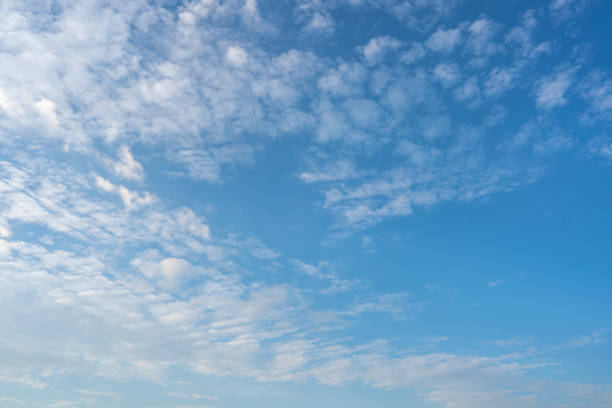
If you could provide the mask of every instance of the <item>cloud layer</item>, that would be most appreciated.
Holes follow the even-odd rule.
[[[249,0],[164,2],[80,1],[10,1],[0,4],[0,310],[0,383],[26,389],[49,390],[64,376],[84,373],[111,381],[139,378],[164,384],[171,370],[182,369],[194,375],[246,378],[263,382],[319,383],[331,386],[354,384],[383,389],[409,389],[425,404],[449,408],[606,406],[612,397],[610,386],[548,379],[537,371],[553,364],[544,350],[538,357],[524,347],[515,352],[476,353],[397,345],[384,330],[364,340],[347,332],[373,318],[395,323],[416,318],[429,303],[405,290],[380,290],[320,256],[304,260],[269,247],[252,233],[209,224],[197,189],[231,184],[234,177],[263,166],[261,155],[286,144],[293,166],[284,179],[314,199],[306,205],[329,218],[327,242],[342,241],[373,227],[450,202],[472,202],[534,183],[564,155],[612,161],[612,145],[607,134],[592,136],[590,130],[612,120],[612,78],[604,68],[596,69],[578,49],[566,50],[542,26],[569,26],[591,7],[588,1],[554,0],[502,22],[480,12],[456,19],[454,0],[415,1],[307,0],[272,2]],[[117,393],[82,389],[73,404],[99,405],[104,398],[120,400]],[[376,16],[395,28],[386,30],[375,24],[362,34],[349,31],[357,15]],[[605,329],[569,340],[564,348],[605,344]],[[216,405],[218,398],[170,391],[168,396]],[[576,109],[575,132],[568,131],[563,112],[570,107]],[[186,182],[192,191],[176,198],[169,184]],[[0,397],[0,405],[29,404],[13,397]],[[491,289],[509,280],[489,282]],[[516,344],[498,339],[497,345]]]

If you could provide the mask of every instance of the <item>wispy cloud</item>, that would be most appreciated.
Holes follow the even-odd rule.
[[[491,288],[493,288],[502,284],[503,283],[507,282],[507,280],[505,279],[497,279],[499,280],[492,281],[488,283],[488,287]]]
[[[594,330],[592,335],[588,335],[582,336],[568,340],[567,346],[572,347],[580,347],[590,345],[604,344],[607,340],[604,335],[608,330]]]
[[[573,82],[573,76],[576,69],[566,69],[551,77],[545,78],[540,81],[537,91],[537,96],[536,101],[539,106],[546,109],[550,109],[559,106],[565,105],[567,102],[565,94]]]

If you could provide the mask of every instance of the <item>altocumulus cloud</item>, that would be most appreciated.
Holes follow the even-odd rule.
[[[470,202],[537,181],[555,159],[579,143],[594,156],[612,157],[606,136],[578,142],[558,130],[551,115],[574,103],[583,104],[582,125],[611,119],[611,78],[605,70],[586,71],[559,63],[546,71],[551,39],[536,36],[537,24],[557,24],[580,17],[588,2],[556,0],[537,11],[522,10],[515,20],[500,22],[481,13],[450,22],[458,1],[288,1],[281,4],[251,0],[162,2],[77,0],[73,1],[4,1],[0,6],[0,304],[0,384],[50,393],[45,403],[3,396],[0,404],[48,406],[106,406],[104,401],[122,404],[122,392],[61,385],[64,378],[81,374],[113,383],[137,378],[165,386],[175,406],[222,406],[223,397],[183,392],[169,373],[184,372],[187,380],[209,376],[264,382],[319,383],[334,387],[352,383],[384,390],[409,389],[425,403],[449,408],[524,407],[552,406],[547,397],[561,394],[567,407],[606,406],[612,392],[607,386],[554,381],[530,375],[547,364],[526,351],[481,355],[397,345],[385,330],[357,339],[350,330],[373,318],[395,324],[418,318],[429,302],[405,290],[379,290],[322,257],[302,260],[267,246],[260,237],[210,222],[197,194],[257,168],[260,153],[284,143],[299,145],[297,159],[284,180],[309,193],[311,207],[329,217],[328,241],[341,241],[395,217],[408,216],[447,202]],[[333,38],[348,26],[342,17],[363,13],[381,15],[413,36],[388,31],[354,36],[337,51]],[[505,127],[504,96],[521,98],[535,113],[514,126]],[[603,345],[603,331],[569,341],[571,346]],[[176,198],[173,183],[191,186],[189,193]],[[61,398],[72,390],[73,401]]]

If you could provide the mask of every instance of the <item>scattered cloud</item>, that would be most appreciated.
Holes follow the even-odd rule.
[[[237,46],[230,46],[227,50],[225,56],[226,59],[229,64],[236,67],[241,67],[246,64],[248,59],[248,55],[246,51],[242,48]]]
[[[512,337],[514,338],[492,341],[491,340],[491,344],[501,347],[521,347],[526,346],[530,343],[530,339],[529,338],[519,337]]]
[[[604,337],[604,333],[609,330],[594,330],[592,335],[586,335],[571,339],[567,343],[567,347],[581,347],[585,346],[603,344],[608,340]]]
[[[549,9],[551,17],[555,23],[559,24],[575,18],[582,14],[592,2],[592,0],[552,0],[549,5]]]
[[[389,339],[388,332],[372,330],[363,342],[346,329],[361,322],[381,324],[417,317],[429,303],[401,290],[382,293],[363,277],[344,272],[342,262],[295,260],[247,231],[211,230],[201,211],[209,202],[185,204],[150,180],[161,178],[208,191],[219,192],[240,169],[256,167],[271,145],[282,150],[290,176],[282,180],[319,197],[319,210],[331,215],[328,235],[342,239],[393,218],[407,216],[446,202],[469,202],[534,182],[559,153],[583,145],[590,155],[612,160],[612,144],[606,134],[587,143],[554,125],[556,110],[578,95],[586,102],[581,125],[612,118],[612,80],[607,72],[594,70],[589,73],[562,65],[552,73],[536,57],[564,52],[554,38],[542,38],[545,10],[527,10],[508,25],[483,14],[451,29],[447,18],[458,1],[300,0],[294,4],[291,43],[282,38],[284,26],[264,3],[253,0],[191,1],[171,7],[145,1],[103,3],[79,0],[72,2],[6,2],[0,6],[0,137],[3,159],[0,163],[0,279],[1,384],[49,392],[66,373],[116,380],[138,377],[164,384],[167,373],[176,368],[190,373],[267,381],[308,381],[331,385],[357,383],[383,389],[408,388],[432,404],[453,408],[536,406],[548,395],[570,395],[588,402],[609,399],[609,388],[575,384],[553,386],[529,376],[538,359],[517,353],[484,356],[477,353],[423,352]],[[408,42],[385,33],[385,25],[347,37],[343,53],[337,53],[334,34],[348,30],[339,17],[347,10],[391,18],[409,30]],[[548,8],[555,25],[575,19],[591,3],[584,0],[553,0]],[[45,406],[83,406],[98,398],[121,399],[122,394],[75,388],[82,398],[53,400]],[[524,117],[506,105],[505,96],[534,100],[539,110]],[[566,348],[605,344],[605,330],[567,340]],[[168,391],[166,397],[217,402],[219,397]],[[379,234],[367,232],[356,241],[369,252]],[[527,340],[520,337],[492,342],[499,347],[521,347]],[[2,404],[33,405],[10,397],[0,397]],[[441,350],[450,337],[428,337]],[[161,162],[154,176],[147,167]],[[442,290],[437,286],[425,286],[428,293]],[[488,282],[491,289],[508,280]]]
[[[400,47],[403,44],[395,38],[388,36],[382,36],[380,37],[376,37],[371,39],[366,45],[361,48],[361,51],[366,60],[370,64],[375,64],[381,61],[384,57],[387,52],[394,50]]]
[[[55,103],[50,100],[46,98],[42,98],[33,104],[34,108],[38,111],[41,116],[43,117],[50,123],[57,126],[59,123],[56,111],[56,107]]]
[[[331,35],[334,31],[335,27],[335,23],[332,17],[328,15],[319,12],[315,12],[312,16],[308,24],[305,28],[306,31],[311,32],[324,33],[322,34]]]
[[[490,72],[487,79],[484,84],[484,94],[488,97],[494,97],[499,96],[511,89],[516,79],[517,73],[514,68],[505,68],[495,67]]]
[[[546,109],[550,109],[556,107],[565,105],[567,102],[565,95],[572,84],[575,70],[573,69],[566,69],[552,76],[542,79],[537,86],[537,93],[536,102],[539,107]]]
[[[148,205],[152,204],[155,199],[150,193],[146,192],[142,195],[136,192],[131,191],[122,185],[115,185],[108,180],[98,175],[94,175],[96,186],[104,192],[113,193],[117,193],[120,197],[127,210],[136,210]]]
[[[346,160],[337,160],[339,161],[325,164],[323,168],[317,169],[313,171],[306,171],[299,174],[298,176],[303,182],[308,183],[325,182],[348,179],[356,177],[358,174],[352,161]]]
[[[298,270],[313,278],[320,279],[328,282],[329,286],[320,290],[320,293],[324,295],[333,295],[339,293],[345,292],[360,284],[360,281],[356,279],[344,279],[339,276],[332,264],[327,261],[319,261],[317,265],[308,264],[298,260],[294,260],[294,263]]]
[[[183,399],[194,399],[198,400],[201,399],[205,399],[215,401],[219,400],[219,397],[206,395],[202,395],[197,393],[190,393],[170,392],[166,392],[166,395]]]
[[[446,30],[440,29],[433,34],[431,36],[427,41],[426,44],[431,50],[439,52],[450,52],[458,45],[461,40],[461,29],[457,28]]]
[[[128,180],[143,181],[145,176],[143,168],[141,164],[135,160],[128,146],[124,145],[120,147],[118,154],[118,160],[114,161],[109,159],[105,160],[109,166],[114,172],[117,175]]]
[[[476,103],[480,101],[481,95],[481,91],[479,83],[477,77],[471,77],[467,79],[461,84],[457,87],[454,93],[456,99],[461,102],[466,101],[471,101]]]
[[[407,64],[411,64],[421,59],[426,55],[426,51],[422,44],[418,43],[413,43],[409,50],[402,53],[400,58],[403,62]]]
[[[10,384],[15,385],[24,386],[30,388],[39,390],[48,388],[48,384],[44,382],[26,375],[8,375],[0,374],[0,383]]]
[[[499,279],[488,283],[488,286],[489,288],[493,288],[500,285],[501,284],[507,282],[507,280],[505,279]]]
[[[598,138],[594,138],[590,143],[588,149],[589,153],[594,156],[602,158],[608,161],[612,161],[612,141],[610,138],[600,137]]]
[[[76,392],[87,396],[98,397],[110,398],[115,399],[122,399],[123,397],[124,396],[115,392],[103,391],[97,391],[85,389],[77,389]]]
[[[580,94],[583,98],[590,106],[589,112],[585,115],[585,119],[590,122],[596,119],[601,119],[608,120],[612,118],[612,79],[606,73],[599,71],[591,71],[585,78],[581,80],[578,86]]]
[[[467,30],[468,32],[465,48],[466,52],[474,56],[474,63],[477,65],[482,65],[488,57],[501,51],[501,45],[495,42],[495,37],[498,33],[500,29],[499,25],[492,20],[486,17],[483,17],[471,23]]]
[[[459,67],[455,64],[440,63],[434,67],[433,72],[436,78],[446,87],[451,86],[455,84],[459,81],[460,77],[460,72]]]

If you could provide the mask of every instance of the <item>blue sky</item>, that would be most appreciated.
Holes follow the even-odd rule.
[[[0,407],[119,407],[176,408],[293,407],[545,408],[612,407],[612,296],[612,176],[612,53],[609,35],[612,7],[603,0],[472,2],[464,0],[302,0],[96,1],[30,0],[0,2]]]

